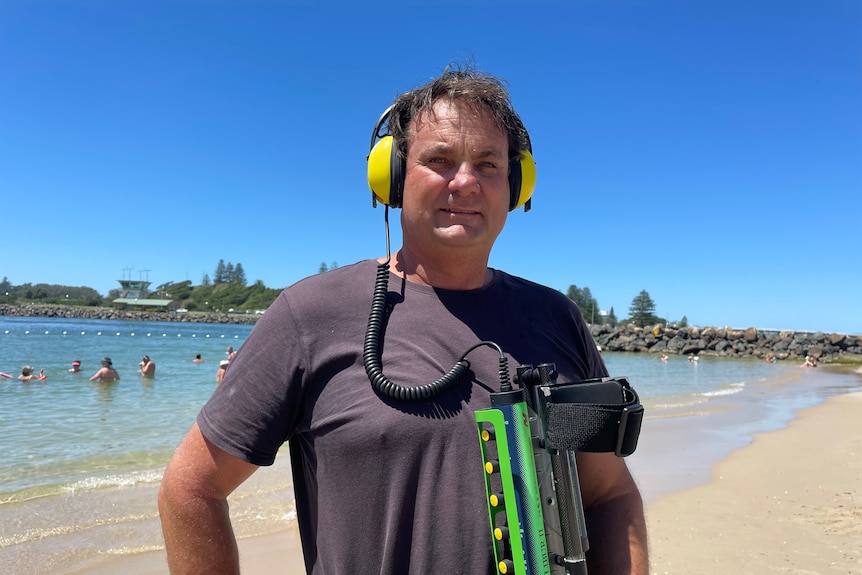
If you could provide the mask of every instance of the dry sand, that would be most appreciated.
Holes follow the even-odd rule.
[[[650,539],[652,574],[661,575],[757,575],[779,573],[799,575],[862,574],[862,393],[832,397],[820,405],[800,411],[787,428],[757,436],[751,444],[732,453],[713,468],[713,479],[706,484],[657,499],[646,506]],[[244,575],[284,574],[297,575],[304,573],[296,531],[239,541]],[[115,559],[79,572],[83,575],[163,575],[168,572],[163,551]]]

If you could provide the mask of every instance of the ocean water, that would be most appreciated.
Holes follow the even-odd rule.
[[[165,464],[215,387],[215,372],[228,347],[240,348],[253,326],[235,325],[0,317],[0,371],[17,377],[23,364],[45,369],[49,379],[23,384],[13,378],[0,380],[0,572],[22,574],[71,574],[106,557],[163,548],[156,506],[157,487]],[[828,394],[845,392],[860,380],[851,377],[841,389],[808,389],[800,383],[799,365],[703,357],[695,364],[675,355],[665,364],[652,354],[604,353],[610,374],[627,377],[640,394],[648,419],[692,416],[710,404],[731,398],[764,397],[758,404],[767,406],[774,397],[775,408],[755,418],[745,430],[752,434],[785,424],[795,409],[814,404]],[[260,470],[231,497],[233,522],[238,538],[286,530],[295,519],[290,472],[285,450],[273,467]],[[110,356],[122,380],[111,385],[88,382],[103,356]],[[158,364],[155,379],[141,379],[137,367],[144,353]],[[67,372],[75,358],[83,362],[80,374]],[[190,361],[200,353],[205,363]]]

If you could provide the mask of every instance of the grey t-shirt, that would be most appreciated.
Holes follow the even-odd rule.
[[[494,573],[481,455],[473,412],[489,406],[489,393],[498,390],[498,351],[484,345],[469,353],[470,376],[431,401],[405,402],[381,396],[371,386],[361,360],[377,265],[369,260],[307,278],[286,289],[261,318],[238,353],[224,379],[197,418],[205,437],[226,452],[256,465],[271,465],[280,446],[289,439],[299,525],[308,572],[316,575],[437,573],[470,574]],[[390,274],[388,300],[392,307],[383,338],[382,372],[397,385],[414,386],[429,383],[448,371],[467,350],[482,340],[494,341],[505,351],[511,375],[519,364],[556,363],[561,383],[608,375],[576,306],[562,293],[495,270],[491,284],[477,290],[453,291],[412,284]]]

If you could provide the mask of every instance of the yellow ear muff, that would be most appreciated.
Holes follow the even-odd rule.
[[[520,161],[512,166],[509,179],[510,191],[510,212],[523,206],[526,212],[530,210],[530,201],[534,191],[536,182],[536,165],[533,156],[529,150],[520,150],[521,157]]]
[[[385,136],[375,143],[368,156],[367,167],[367,174],[368,184],[373,195],[373,199],[387,205],[390,203],[391,180],[391,158],[393,151],[393,144],[394,140],[392,136]]]

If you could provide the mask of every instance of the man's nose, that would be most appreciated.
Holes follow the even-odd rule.
[[[468,162],[462,162],[458,167],[453,178],[450,182],[450,190],[465,193],[473,193],[479,191],[479,184],[476,172],[474,166]]]

